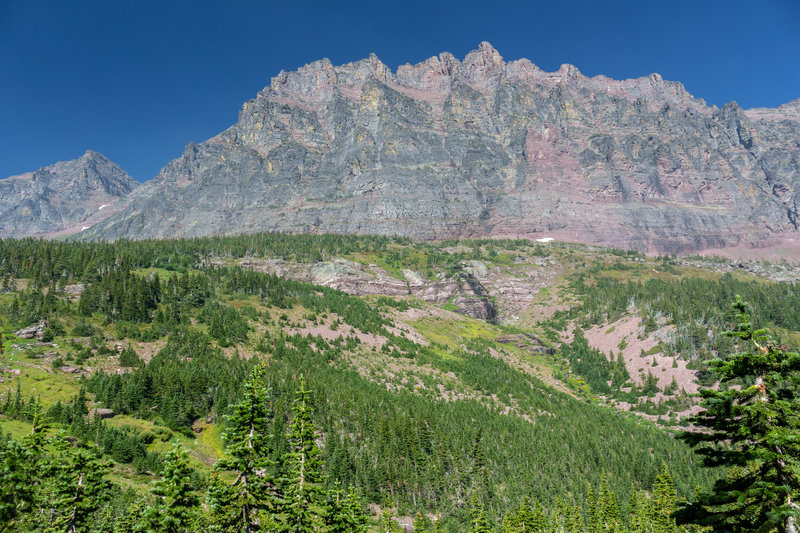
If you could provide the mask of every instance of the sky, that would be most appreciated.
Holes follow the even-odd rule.
[[[256,95],[278,73],[326,57],[336,65],[358,60],[373,52],[392,69],[448,51],[461,59],[482,41],[489,41],[507,61],[526,57],[546,71],[556,71],[562,63],[574,64],[587,76],[603,74],[620,80],[659,72],[665,79],[681,81],[690,93],[720,107],[733,99],[743,107],[774,107],[800,97],[800,1],[796,0],[607,0],[487,1],[462,0],[457,2],[374,0],[370,1],[140,0],[0,0],[0,177],[23,173],[61,160],[74,159],[90,148],[104,154],[141,182],[151,178],[173,158],[180,156],[186,143],[204,141],[235,123],[242,104]]]

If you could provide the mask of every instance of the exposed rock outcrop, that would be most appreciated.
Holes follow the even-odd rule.
[[[243,267],[328,287],[357,295],[414,296],[428,302],[440,304],[451,303],[459,313],[493,322],[497,319],[497,310],[489,292],[474,275],[466,271],[461,272],[449,278],[441,275],[435,279],[427,279],[415,271],[407,270],[403,272],[405,279],[400,279],[391,275],[374,265],[366,265],[341,259],[313,264],[290,263],[276,259],[245,259],[240,262]]]
[[[204,143],[188,145],[182,156],[168,164],[157,177],[128,196],[125,209],[82,233],[85,238],[133,238],[187,236],[266,231],[394,234],[424,239],[485,236],[546,237],[663,252],[675,252],[756,243],[797,232],[800,185],[800,105],[796,101],[776,109],[743,110],[733,102],[719,109],[689,94],[680,83],[663,80],[659,74],[619,81],[600,76],[588,78],[572,65],[563,65],[557,72],[544,72],[526,59],[507,62],[487,42],[460,61],[447,53],[392,71],[375,56],[337,67],[325,58],[292,72],[281,72],[256,98],[245,103],[235,125]]]
[[[46,326],[45,322],[41,322],[21,329],[15,332],[15,335],[21,339],[33,339],[35,338],[41,340],[43,337]]]
[[[125,196],[139,184],[118,166],[99,153],[90,150],[78,159],[56,163],[32,172],[0,180],[0,237],[49,236],[79,232],[113,213],[118,199]]]

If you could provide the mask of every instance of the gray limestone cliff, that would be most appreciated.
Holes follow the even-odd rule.
[[[744,110],[733,102],[719,109],[689,94],[680,83],[663,80],[658,74],[619,82],[602,76],[588,78],[571,65],[546,73],[526,59],[507,62],[487,42],[460,61],[448,53],[392,71],[375,56],[338,67],[323,59],[292,72],[281,72],[253,99],[244,104],[237,123],[205,143],[189,145],[152,180],[129,194],[121,211],[80,234],[86,238],[132,238],[190,236],[265,231],[397,234],[422,239],[457,237],[546,237],[663,252],[678,252],[759,242],[797,232],[800,179],[800,103],[796,101],[776,109]]]
[[[60,162],[34,171],[0,180],[0,237],[55,236],[78,232],[113,214],[117,200],[130,192],[139,184],[118,166],[99,153],[90,150],[78,159]]]

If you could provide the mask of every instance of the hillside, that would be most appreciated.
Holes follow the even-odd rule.
[[[161,469],[168,440],[178,440],[191,451],[192,463],[204,480],[224,448],[219,436],[251,368],[261,361],[272,392],[276,435],[284,435],[291,420],[292,396],[302,375],[311,391],[321,456],[330,479],[356,488],[363,502],[392,507],[409,522],[417,511],[437,517],[453,531],[460,531],[476,493],[496,523],[526,496],[539,501],[552,514],[566,501],[588,513],[585,487],[606,485],[623,502],[633,490],[649,491],[664,462],[668,466],[680,494],[686,496],[713,477],[668,430],[693,410],[696,385],[714,382],[702,362],[735,347],[719,333],[727,327],[726,309],[735,293],[753,303],[759,323],[773,327],[786,342],[794,342],[800,326],[797,286],[777,279],[797,279],[797,269],[788,265],[740,264],[701,258],[647,257],[634,252],[551,242],[459,240],[432,244],[380,237],[260,235],[238,237],[87,244],[0,240],[0,252],[7,260],[0,267],[0,325],[5,333],[0,429],[18,436],[30,430],[30,406],[39,398],[52,423],[114,460],[113,480],[142,497]],[[94,408],[112,409],[88,422],[84,416]],[[28,341],[10,334],[28,326],[33,326]],[[275,459],[287,452],[278,440]]]

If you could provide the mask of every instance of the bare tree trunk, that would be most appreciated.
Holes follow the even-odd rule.
[[[784,533],[799,533],[795,520],[794,516],[789,516],[786,520],[784,529]],[[791,496],[787,496],[787,504],[794,509],[798,508],[798,504],[794,503],[791,498]]]

